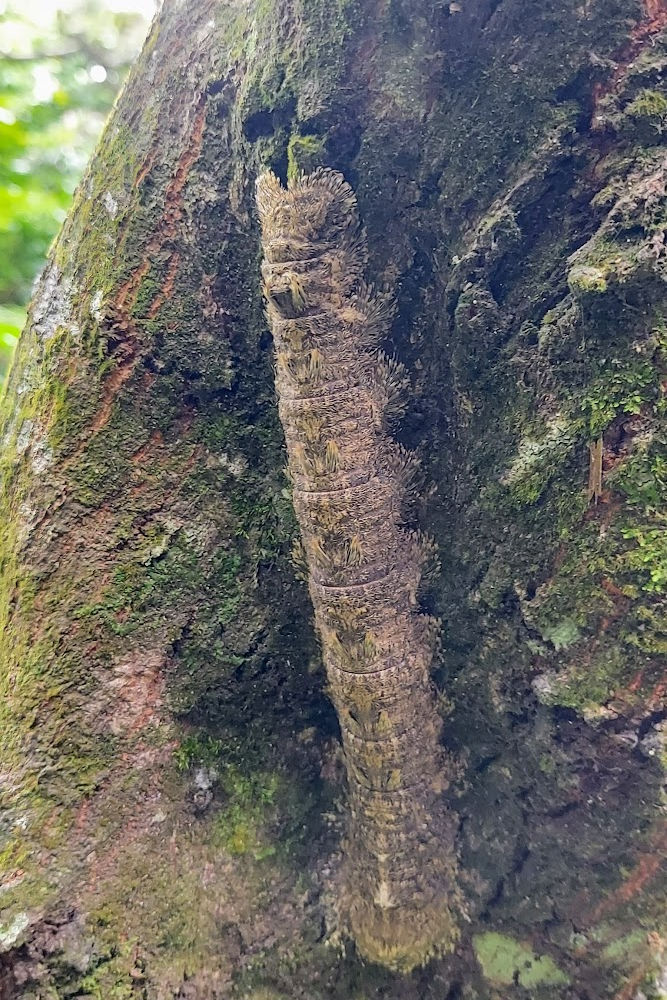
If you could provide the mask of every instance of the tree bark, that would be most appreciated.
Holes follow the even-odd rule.
[[[462,0],[363,0],[165,0],[41,277],[2,404],[0,732],[0,998],[318,998],[649,1000],[664,995],[665,830],[660,797],[664,775],[666,607],[665,302],[665,4],[663,0]],[[400,442],[420,455],[424,478],[414,526],[436,538],[441,563],[422,605],[442,626],[434,678],[440,694],[444,744],[458,771],[442,802],[458,819],[459,940],[454,952],[406,976],[362,961],[338,921],[346,804],[335,714],[326,695],[308,592],[290,557],[297,532],[275,395],[271,340],[263,315],[254,180],[268,166],[282,179],[324,165],[340,171],[356,191],[370,251],[366,279],[393,290],[398,308],[385,348],[405,364],[412,378]]]

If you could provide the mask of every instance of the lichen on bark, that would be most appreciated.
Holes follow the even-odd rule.
[[[309,586],[332,699],[340,721],[348,777],[350,810],[343,909],[362,955],[407,972],[433,955],[451,949],[457,937],[452,822],[445,814],[442,797],[450,771],[438,741],[441,727],[429,674],[433,651],[433,622],[416,610],[416,596],[428,545],[402,527],[413,458],[388,438],[390,413],[400,407],[405,389],[401,367],[377,353],[391,312],[386,296],[373,292],[361,279],[367,253],[353,191],[336,171],[320,170],[293,179],[286,190],[271,172],[258,180],[257,201],[263,229],[263,277],[269,323],[274,338],[280,418],[285,431],[295,507],[308,566]]]

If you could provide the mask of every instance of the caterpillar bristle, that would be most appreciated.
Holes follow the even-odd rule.
[[[333,473],[339,470],[341,460],[340,449],[336,442],[331,439],[327,444],[325,454],[325,466],[327,471]]]

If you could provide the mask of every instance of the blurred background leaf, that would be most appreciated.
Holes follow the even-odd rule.
[[[41,0],[0,0],[0,381],[4,379],[24,318],[34,279],[42,265],[50,243],[64,219],[75,188],[98,137],[113,100],[143,40],[155,8],[155,0]]]

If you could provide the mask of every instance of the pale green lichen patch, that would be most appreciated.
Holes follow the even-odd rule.
[[[567,985],[570,981],[569,976],[559,968],[549,955],[537,956],[530,947],[508,936],[495,932],[488,932],[473,937],[473,944],[476,956],[487,979],[496,985],[510,985],[516,982],[527,989],[532,988]]]
[[[0,953],[9,949],[15,946],[30,923],[30,919],[27,913],[19,913],[14,916],[10,923],[6,924],[0,924]]]
[[[576,642],[581,637],[581,631],[576,621],[566,618],[556,623],[550,627],[547,626],[543,628],[542,635],[544,639],[552,644],[557,651],[564,649]]]
[[[568,276],[568,284],[574,295],[599,294],[604,293],[607,289],[607,280],[604,271],[598,267],[580,265],[572,268]]]
[[[526,437],[519,442],[516,455],[510,467],[501,478],[501,484],[509,489],[510,495],[514,504],[528,504],[535,503],[547,488],[551,478],[571,451],[576,440],[576,429],[563,416],[555,416],[548,424],[541,438]]]
[[[611,941],[605,946],[602,953],[605,959],[611,962],[618,962],[623,960],[637,951],[642,951],[646,946],[647,935],[646,931],[641,930],[637,930]]]

